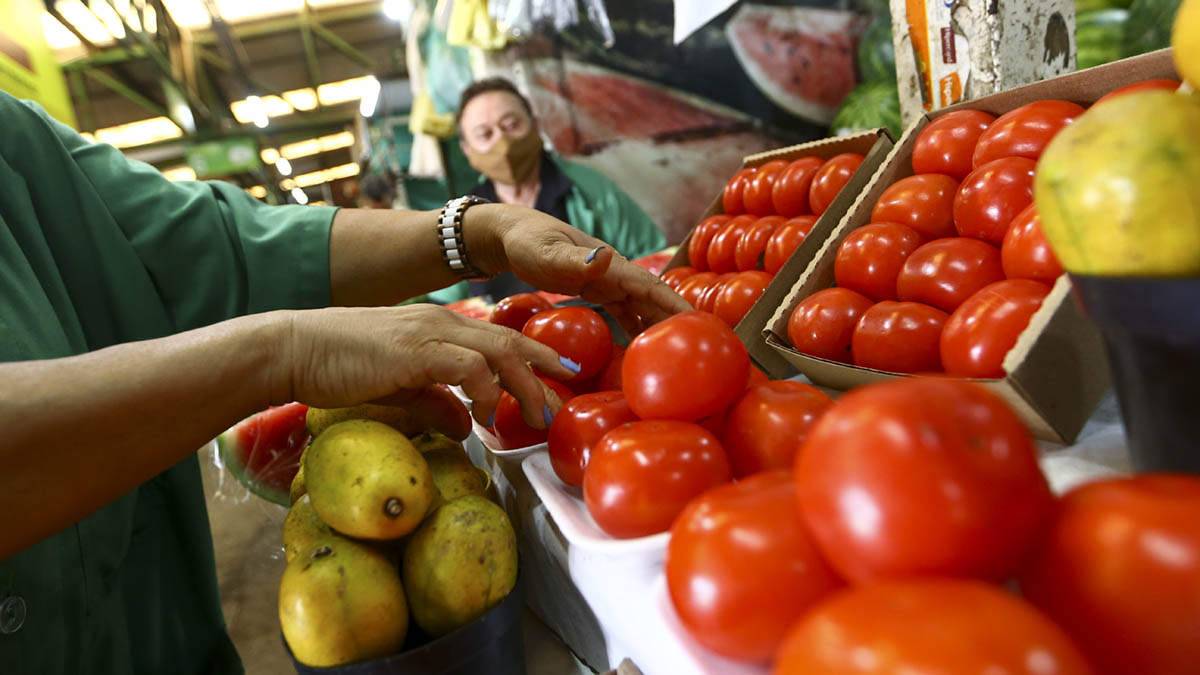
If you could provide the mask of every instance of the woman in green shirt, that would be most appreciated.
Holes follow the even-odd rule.
[[[550,374],[569,376],[571,365],[549,349],[504,329],[428,305],[386,306],[461,280],[448,263],[463,252],[477,274],[511,272],[535,286],[604,304],[633,331],[688,306],[656,278],[612,253],[602,242],[534,210],[486,203],[461,208],[461,238],[444,242],[438,213],[263,205],[234,186],[218,182],[172,183],[106,145],[89,143],[39,109],[0,93],[0,427],[0,514],[0,673],[239,673],[242,667],[224,629],[195,448],[257,409],[294,400],[327,407],[384,399],[433,383],[461,384],[475,402],[472,415],[486,423],[503,387],[519,398],[527,422],[543,427],[558,405],[530,372],[527,362]]]

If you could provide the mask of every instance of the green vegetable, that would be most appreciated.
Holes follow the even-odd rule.
[[[1129,8],[1129,15],[1124,28],[1121,53],[1124,58],[1170,46],[1171,27],[1181,0],[1133,0]]]
[[[869,82],[887,80],[895,82],[897,76],[896,72],[895,57],[890,16],[886,14],[877,15],[860,39],[856,57],[861,82]]]
[[[1123,9],[1102,9],[1078,13],[1076,20],[1077,68],[1081,70],[1122,58],[1121,45],[1126,24],[1130,13]]]
[[[831,134],[842,135],[881,127],[885,127],[898,139],[902,130],[897,82],[893,79],[888,81],[865,82],[850,92],[843,101],[831,124]]]
[[[1108,9],[1128,9],[1132,0],[1075,0],[1075,7],[1077,17],[1085,12]]]

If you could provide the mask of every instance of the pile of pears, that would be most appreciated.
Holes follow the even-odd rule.
[[[398,412],[387,406],[365,405],[338,409],[309,408],[306,423],[313,439],[301,457],[299,471],[290,489],[292,505],[283,525],[283,543],[287,565],[279,587],[279,615],[284,637],[296,660],[308,666],[329,667],[367,661],[401,653],[408,635],[410,618],[429,637],[442,636],[482,616],[513,590],[517,575],[517,547],[512,525],[503,510],[487,498],[488,478],[471,462],[462,445],[432,429],[409,438],[388,423]]]

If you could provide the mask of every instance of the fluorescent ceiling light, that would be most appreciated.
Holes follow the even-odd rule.
[[[296,202],[303,205],[308,203],[308,197],[306,193],[299,187],[294,187],[290,192],[291,195]]]
[[[251,122],[258,128],[264,128],[269,125],[269,121],[266,107],[262,99],[256,95],[248,96],[244,101],[244,112]]]
[[[351,177],[358,174],[360,170],[358,164],[354,163],[347,163],[335,167],[300,175],[295,176],[294,181],[294,185],[301,187],[309,187],[336,180]],[[286,179],[281,185],[282,186],[290,179]]]
[[[304,111],[316,109],[318,103],[317,94],[313,88],[304,88],[300,89],[282,92],[283,99],[295,109]]]
[[[43,12],[41,16],[41,23],[44,37],[48,46],[52,49],[57,50],[80,46],[81,44],[74,34],[61,23],[47,12]]]
[[[273,148],[265,148],[260,151],[260,156],[264,164],[272,165],[281,157],[277,149]]]
[[[369,117],[373,116],[377,107],[380,93],[381,86],[377,78],[370,76],[366,84],[360,100],[360,105],[359,112],[364,117]]]
[[[411,0],[384,0],[382,4],[382,12],[386,18],[399,22],[407,22],[413,11],[413,5]]]
[[[163,176],[172,181],[192,181],[197,179],[195,171],[190,167],[185,165],[161,170]]]
[[[156,117],[107,128],[99,129],[95,132],[96,140],[107,143],[119,148],[131,147],[182,136],[183,132],[174,122],[165,117]]]
[[[368,89],[379,83],[373,76],[364,76],[320,85],[317,90],[318,98],[322,105],[333,105],[361,99]]]
[[[294,159],[351,146],[355,140],[352,132],[344,131],[339,133],[283,145],[278,151],[280,155],[289,159]]]
[[[267,191],[265,187],[261,185],[256,185],[246,189],[247,192],[252,196],[259,199],[264,199],[267,195]]]
[[[292,172],[292,166],[288,159],[281,157],[273,164],[280,174],[284,176],[289,176]]]

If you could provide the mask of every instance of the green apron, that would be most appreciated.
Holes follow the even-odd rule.
[[[283,308],[309,308],[330,304],[328,234],[335,208],[265,206],[229,183],[168,183],[153,167],[127,159],[109,145],[91,144],[35,106],[0,92],[0,361],[45,359],[77,354],[118,343],[160,337],[245,314]],[[194,455],[72,526],[0,562],[0,671],[6,675],[77,673],[240,673],[243,669],[226,631],[217,590],[212,544],[197,460]],[[119,457],[96,456],[81,446],[79,462],[121,462]]]

